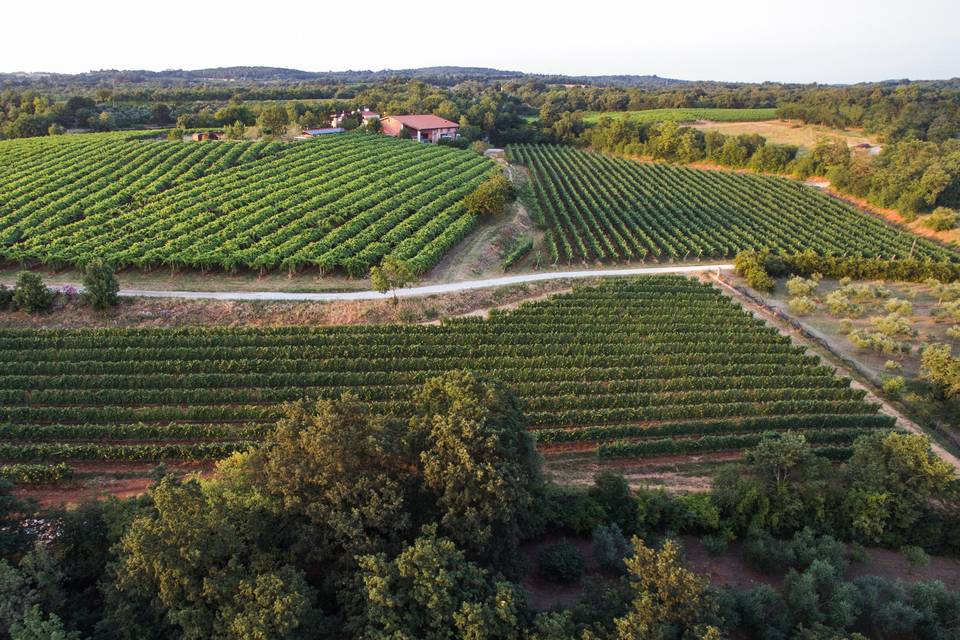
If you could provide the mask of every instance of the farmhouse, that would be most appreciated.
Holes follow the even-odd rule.
[[[442,140],[454,140],[458,135],[459,124],[434,115],[426,114],[424,115],[413,115],[387,116],[381,120],[382,132],[387,135],[398,137],[408,137],[420,141],[436,143]]]
[[[219,140],[219,134],[216,132],[196,132],[191,135],[193,141]]]

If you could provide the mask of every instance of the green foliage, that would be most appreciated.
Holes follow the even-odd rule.
[[[845,514],[850,520],[854,532],[864,540],[874,542],[903,539],[929,512],[931,500],[942,494],[955,478],[952,467],[930,450],[930,442],[926,436],[893,432],[885,433],[880,432],[859,439],[854,446],[854,452],[847,467],[848,500],[845,506]]]
[[[539,553],[537,563],[539,574],[548,581],[559,584],[576,584],[581,580],[584,570],[584,560],[579,550],[565,539],[557,543],[549,545]]]
[[[40,464],[8,464],[0,465],[0,479],[19,484],[33,484],[58,482],[72,477],[72,468],[65,463],[52,464],[54,465]]]
[[[805,315],[811,313],[817,309],[817,304],[816,300],[805,296],[795,297],[790,299],[788,305],[791,312],[800,315]]]
[[[908,562],[912,567],[922,567],[927,566],[930,562],[930,557],[921,547],[914,545],[905,545],[900,548],[900,553]]]
[[[410,145],[389,137],[354,133],[294,143],[272,139],[223,141],[212,144],[181,144],[156,139],[155,133],[143,134],[141,139],[128,133],[10,141],[0,144],[0,166],[13,166],[16,172],[0,191],[0,199],[11,213],[0,224],[0,259],[11,262],[82,266],[99,259],[121,269],[163,267],[208,270],[316,269],[323,273],[339,270],[360,278],[388,254],[409,262],[418,273],[427,270],[475,227],[479,220],[467,214],[461,201],[490,175],[494,163],[474,153],[430,145]],[[25,154],[46,159],[39,165],[16,161]],[[71,186],[68,200],[58,191],[65,183]],[[280,189],[263,188],[265,184],[282,185]],[[38,175],[52,178],[38,183]]]
[[[921,355],[921,363],[926,376],[936,387],[940,396],[948,398],[960,395],[960,358],[951,356],[951,349],[949,345],[941,344],[931,344],[924,348]]]
[[[101,261],[94,261],[85,267],[83,280],[84,292],[84,297],[95,309],[104,310],[117,305],[118,301],[119,282],[116,276],[115,271],[111,266]]]
[[[672,261],[728,258],[746,250],[788,254],[801,247],[822,263],[824,277],[843,269],[855,270],[919,272],[921,280],[935,269],[957,274],[960,253],[898,230],[812,188],[774,177],[703,170],[636,161],[558,146],[540,145],[518,145],[507,148],[511,161],[525,165],[530,171],[533,190],[547,227],[553,231],[561,258],[571,263],[574,259],[613,261],[627,260]],[[696,134],[674,135],[675,125],[666,123],[654,127],[659,134],[637,149],[628,144],[622,151],[633,154],[654,145],[653,156],[687,163],[700,153],[692,143]],[[763,146],[763,138],[748,136],[744,139],[727,139],[716,152],[724,163],[739,166],[746,165],[751,151]],[[682,213],[692,205],[698,212],[695,220]],[[737,193],[736,199],[722,199],[723,193]],[[705,141],[708,157],[712,152],[709,138]],[[874,265],[877,260],[895,265]]]
[[[718,607],[710,593],[704,580],[683,567],[680,558],[680,550],[676,542],[668,539],[659,552],[646,546],[638,537],[632,539],[634,553],[625,561],[628,571],[628,578],[634,599],[626,615],[615,620],[618,639],[625,640],[640,638],[658,638],[669,631],[679,637],[686,633],[696,633],[703,638]]]
[[[701,537],[701,542],[708,554],[714,557],[719,557],[726,553],[729,543],[725,535],[717,534],[709,534]]]
[[[884,379],[882,385],[883,392],[888,395],[897,396],[904,390],[906,386],[905,379],[901,376],[892,376]]]
[[[616,524],[596,526],[592,534],[594,556],[601,569],[617,575],[625,573],[626,569],[624,561],[633,551],[630,543]]]
[[[507,270],[528,254],[533,249],[533,238],[529,236],[523,236],[506,255],[501,263],[504,269]]]
[[[516,397],[501,385],[487,382],[471,373],[453,371],[427,382],[414,400],[420,415],[411,422],[412,436],[423,443],[419,456],[424,487],[435,496],[443,531],[471,556],[504,567],[514,560],[522,516],[530,507],[534,491],[541,483],[539,458]]]
[[[415,283],[417,279],[416,272],[410,263],[390,255],[384,257],[380,265],[371,267],[370,272],[371,283],[375,291],[385,293],[392,290],[394,294],[394,304],[399,303],[396,294],[396,289]]]
[[[503,213],[506,204],[514,199],[515,195],[512,185],[508,179],[500,173],[489,178],[464,198],[463,202],[467,212],[472,215],[498,215]]]
[[[759,291],[772,292],[775,287],[775,283],[773,279],[767,271],[764,261],[764,256],[754,251],[740,251],[736,256],[735,261],[736,272],[746,279],[748,286]]]
[[[22,619],[11,623],[9,631],[11,640],[80,640],[80,634],[75,631],[67,631],[59,617],[53,613],[45,617],[39,605],[33,605]]]
[[[121,591],[145,598],[155,597],[164,610],[166,619],[186,638],[234,637],[253,638],[276,637],[306,637],[313,633],[319,613],[315,608],[313,591],[300,571],[285,562],[282,556],[263,542],[275,539],[271,518],[265,518],[264,505],[254,502],[229,500],[218,494],[216,487],[206,488],[194,480],[182,484],[168,475],[152,490],[155,513],[137,518],[130,526],[121,541],[121,563],[118,568],[117,583]]]
[[[8,309],[11,307],[13,299],[13,290],[8,288],[4,285],[0,284],[0,312]]]
[[[786,288],[789,294],[794,297],[811,297],[816,291],[819,285],[820,279],[819,274],[815,274],[812,278],[807,279],[800,276],[794,276],[786,281]]]
[[[364,611],[360,637],[375,639],[402,638],[421,638],[425,640],[452,640],[460,638],[516,638],[523,597],[516,586],[493,578],[479,566],[468,560],[452,540],[438,536],[435,526],[427,526],[413,543],[391,560],[383,554],[363,556],[359,559]]]
[[[55,293],[45,285],[39,275],[28,271],[22,271],[18,274],[12,297],[13,308],[29,313],[43,313],[48,312],[52,309],[55,297]]]
[[[623,475],[610,471],[603,471],[594,478],[594,484],[588,491],[588,496],[594,500],[604,511],[606,522],[617,526],[621,531],[631,535],[636,530],[638,513],[638,505],[631,492],[629,485]]]

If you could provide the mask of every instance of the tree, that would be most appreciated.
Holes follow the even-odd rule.
[[[268,135],[283,135],[286,131],[289,120],[287,110],[281,106],[275,106],[264,109],[260,114],[257,120],[257,124],[261,134]]]
[[[854,524],[855,532],[874,543],[897,533],[907,536],[931,508],[932,501],[944,499],[947,489],[956,479],[953,468],[931,450],[929,439],[922,435],[891,432],[880,432],[858,438],[854,445],[854,452],[847,466],[847,486],[852,499],[846,502],[848,514]],[[871,523],[869,528],[855,526],[859,521]],[[863,517],[863,509],[869,509],[869,518]]]
[[[155,513],[135,519],[121,540],[117,583],[121,590],[161,605],[168,622],[179,629],[181,637],[192,640],[211,638],[311,638],[320,614],[314,607],[314,593],[301,572],[285,562],[284,554],[270,547],[276,539],[271,518],[266,517],[255,494],[238,497],[219,491],[216,485],[205,487],[196,480],[182,482],[168,475],[152,489]]]
[[[515,560],[521,521],[532,504],[534,490],[540,485],[539,458],[517,398],[502,385],[485,381],[468,372],[453,371],[427,382],[415,398],[416,415],[411,425],[424,485],[435,497],[443,532],[452,538],[474,558],[505,567]]]
[[[246,131],[246,127],[242,121],[237,120],[231,125],[226,125],[224,129],[225,138],[233,140],[240,140],[244,139]]]
[[[434,640],[518,638],[523,599],[516,586],[506,582],[492,579],[481,567],[468,560],[452,540],[438,536],[436,525],[424,526],[419,537],[391,561],[383,554],[364,556],[360,561],[364,607],[363,628],[359,636],[372,640],[411,638]]]
[[[504,175],[496,175],[483,182],[477,189],[464,198],[464,204],[469,214],[477,215],[496,215],[502,213],[508,201],[513,199],[513,188],[509,180]]]
[[[171,109],[166,103],[156,103],[151,107],[150,116],[150,122],[157,125],[163,126],[169,124],[171,121]]]
[[[932,344],[925,347],[921,355],[921,362],[926,376],[934,385],[939,396],[949,398],[960,395],[960,358],[952,357],[950,346],[945,344]]]
[[[356,568],[355,558],[393,548],[411,532],[412,526],[407,497],[413,483],[411,458],[400,445],[403,425],[391,417],[372,413],[369,406],[346,394],[337,401],[320,401],[315,404],[302,403],[290,406],[274,432],[267,437],[259,452],[250,461],[268,494],[278,501],[286,526],[293,532],[289,545],[307,565],[323,565],[325,573],[324,587],[332,592],[337,590],[337,583]]]
[[[170,141],[182,141],[185,134],[185,129],[179,126],[168,131],[167,138]]]
[[[43,282],[40,276],[32,272],[22,271],[18,273],[12,299],[14,308],[29,313],[39,312],[41,313],[51,311],[55,295]]]
[[[416,282],[417,278],[415,271],[409,262],[388,254],[382,260],[380,266],[371,267],[370,273],[371,283],[375,291],[382,293],[393,292],[393,298],[395,306],[399,301],[395,290]]]
[[[112,266],[102,261],[93,261],[85,267],[83,279],[84,297],[96,310],[103,310],[118,305],[119,282]]]
[[[826,509],[828,495],[825,475],[829,464],[826,460],[815,456],[802,434],[788,432],[764,438],[758,446],[745,454],[746,467],[731,466],[721,470],[715,480],[715,499],[722,512],[733,520],[739,530],[746,531],[754,527],[777,533],[789,533],[828,516]]]
[[[68,632],[64,627],[60,618],[55,613],[45,617],[39,605],[33,605],[22,619],[10,625],[10,640],[80,640],[80,634],[75,631]]]
[[[633,555],[625,560],[632,591],[635,597],[626,615],[615,620],[618,639],[625,640],[658,640],[665,637],[718,637],[717,630],[708,625],[717,612],[717,604],[708,592],[708,585],[706,581],[682,566],[679,546],[672,540],[667,540],[659,552],[647,547],[639,537],[633,537]]]

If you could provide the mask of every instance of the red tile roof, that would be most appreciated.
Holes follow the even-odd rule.
[[[398,121],[405,126],[411,129],[420,130],[426,130],[444,128],[458,128],[458,124],[434,115],[426,114],[428,115],[411,115],[387,116]]]

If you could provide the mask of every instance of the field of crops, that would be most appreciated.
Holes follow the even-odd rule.
[[[769,120],[776,118],[776,108],[665,108],[631,111],[586,112],[583,118],[586,123],[593,124],[599,122],[601,118],[606,117],[617,119],[627,119],[639,122],[693,122],[703,120],[719,122],[745,122]]]
[[[960,261],[960,254],[894,228],[812,188],[781,178],[640,162],[560,146],[542,145],[517,145],[507,149],[511,161],[527,166],[531,173],[535,200],[532,213],[536,220],[547,227],[546,244],[552,260],[570,262],[577,259],[665,261],[731,258],[741,250],[766,248],[787,253],[813,250],[822,255],[930,259],[936,261]]]
[[[260,439],[280,413],[280,403],[308,397],[334,398],[347,391],[386,410],[408,411],[411,392],[426,379],[452,369],[470,369],[509,384],[522,399],[541,446],[571,445],[597,450],[601,456],[637,457],[743,449],[754,444],[765,430],[801,429],[827,455],[842,456],[856,435],[893,424],[843,380],[709,286],[676,275],[610,282],[524,305],[511,312],[448,321],[440,325],[402,325],[338,327],[40,330],[0,330],[0,461],[8,463],[216,458]]]
[[[0,259],[57,265],[79,265],[99,256],[120,266],[153,267],[288,269],[315,267],[325,270],[343,269],[360,276],[389,253],[412,261],[419,270],[427,270],[476,223],[460,202],[493,170],[493,163],[475,153],[364,134],[345,134],[297,143],[271,142],[172,142],[120,134],[43,137],[0,142]]]

